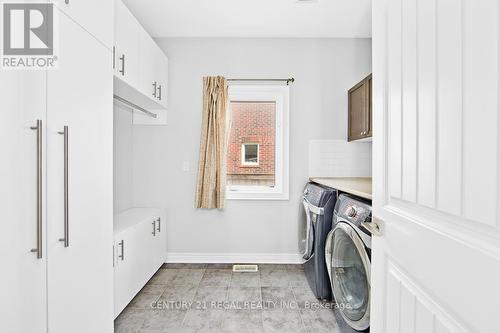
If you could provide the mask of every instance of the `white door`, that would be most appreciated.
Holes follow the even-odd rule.
[[[2,227],[0,234],[0,256],[2,268],[0,275],[0,332],[28,332],[39,333],[47,331],[46,280],[47,253],[46,246],[45,171],[45,164],[46,88],[46,71],[29,70],[8,71],[0,70],[0,111],[1,115],[0,130],[0,150],[2,154],[2,161],[0,165],[1,184],[0,189],[0,223]],[[36,120],[41,120],[42,140],[39,144],[42,159],[38,162],[37,143],[37,131],[30,128],[38,125]],[[39,192],[37,177],[39,167],[42,184]],[[37,240],[39,226],[41,234],[40,244]],[[32,249],[40,249],[42,252],[32,252]],[[38,209],[38,197],[41,201],[41,205]],[[41,215],[37,217],[39,208]]]
[[[122,231],[115,236],[115,252],[116,258],[114,270],[114,317],[117,317],[133,298],[143,285],[139,285],[139,277],[145,273],[138,268],[144,258],[139,256],[145,247],[144,240],[140,239],[137,229],[138,225]]]
[[[111,50],[113,43],[113,20],[109,18],[113,17],[114,7],[114,0],[49,0],[53,3],[62,11],[80,25],[108,48]]]
[[[165,214],[162,214],[157,217],[156,228],[156,236],[157,234],[156,246],[154,254],[156,260],[155,264],[153,268],[153,273],[155,273],[158,268],[162,266],[165,262],[166,250],[166,223]]]
[[[159,101],[159,88],[161,76],[160,73],[160,65],[159,50],[156,44],[142,26],[138,26],[139,32],[139,45],[140,53],[139,58],[140,80],[137,88],[145,95],[156,101]]]
[[[499,117],[500,6],[498,0],[375,0],[373,4],[374,190],[374,214],[383,220],[382,235],[373,239],[372,275],[372,332],[484,332],[499,332],[500,287],[499,158],[500,154]]]
[[[49,222],[48,239],[48,287],[49,329],[51,333],[76,332],[112,332],[113,328],[113,195],[112,191],[113,167],[112,56],[111,52],[65,15],[60,15],[60,44],[58,69],[48,72],[47,112],[48,116],[47,138],[48,192],[48,218]],[[68,130],[68,189],[67,193],[68,213],[67,247],[60,239],[65,238],[64,149],[64,136],[60,134],[65,125]]]
[[[168,98],[168,59],[159,47],[158,50],[159,64],[160,62],[159,68],[160,84],[158,94],[158,99],[160,100],[160,104],[166,108],[167,108],[168,104],[167,102]]]
[[[139,69],[139,33],[140,25],[136,19],[121,0],[115,0],[114,13],[114,28],[115,50],[115,76],[126,82],[133,87],[138,87],[140,79]]]

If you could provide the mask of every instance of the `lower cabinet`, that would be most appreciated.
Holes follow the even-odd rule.
[[[166,239],[165,216],[163,210],[152,208],[133,208],[115,216],[114,225],[115,230],[114,243],[114,316],[117,317],[154,274],[165,262],[166,248]]]

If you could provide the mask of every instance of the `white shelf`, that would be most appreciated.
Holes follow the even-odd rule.
[[[144,207],[138,207],[136,208],[132,208],[114,215],[114,234],[116,235],[124,230],[148,220],[155,216],[160,216],[162,213],[161,209],[156,208]]]

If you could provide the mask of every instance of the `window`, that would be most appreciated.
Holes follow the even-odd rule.
[[[242,145],[242,163],[241,161],[242,166],[258,166],[259,164],[259,144],[247,143]]]
[[[288,87],[278,86],[239,86],[231,85],[229,89],[230,107],[229,111],[230,125],[227,158],[227,199],[255,199],[288,200],[288,113],[289,97]]]

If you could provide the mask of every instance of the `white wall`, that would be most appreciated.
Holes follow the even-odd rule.
[[[114,212],[117,213],[127,209],[133,207],[133,137],[132,114],[132,110],[118,103],[114,103],[114,108]]]
[[[308,176],[308,151],[309,139],[341,139],[346,137],[347,111],[347,89],[371,72],[371,39],[210,39],[180,38],[176,39],[162,39],[157,41],[169,58],[169,106],[167,126],[134,126],[134,201],[136,206],[156,206],[165,207],[167,211],[167,223],[169,260],[200,261],[200,254],[208,261],[290,261],[297,260],[299,198]],[[228,201],[225,211],[194,210],[194,194],[195,190],[202,108],[202,77],[207,75],[223,75],[229,78],[277,78],[293,76],[297,81],[291,86],[290,163],[290,201]],[[185,172],[182,167],[184,161],[189,161],[189,171]]]

